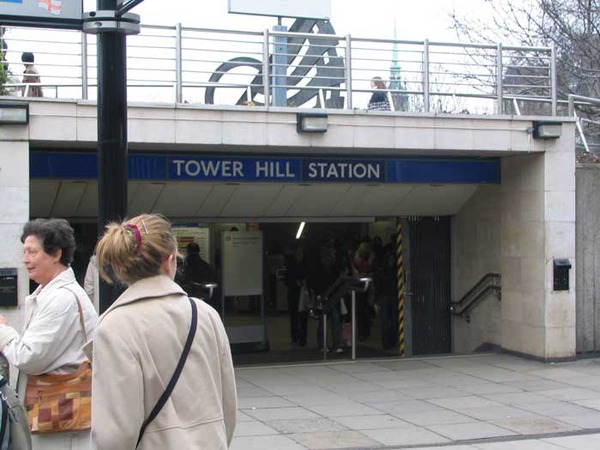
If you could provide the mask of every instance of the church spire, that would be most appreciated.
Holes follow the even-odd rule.
[[[406,94],[398,92],[405,89],[404,84],[402,81],[401,67],[399,63],[399,53],[397,39],[397,34],[396,19],[394,19],[394,38],[392,58],[392,63],[390,67],[390,77],[389,88],[392,93],[392,98],[394,102],[394,110],[399,111],[404,111],[408,109],[408,98]]]

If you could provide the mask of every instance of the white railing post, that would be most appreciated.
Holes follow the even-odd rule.
[[[503,51],[502,44],[498,42],[497,47],[497,52],[496,59],[497,57],[496,72],[496,90],[497,96],[496,103],[496,114],[503,114],[503,57]]]
[[[263,76],[262,76],[264,96],[264,104],[266,107],[270,106],[270,78],[269,55],[269,30],[265,28],[264,32],[263,45]]]
[[[183,67],[182,58],[182,28],[181,23],[177,23],[175,27],[175,34],[176,46],[175,50],[176,54],[176,78],[175,97],[176,103],[182,103],[183,99],[182,72]]]
[[[430,112],[430,83],[429,60],[429,41],[426,39],[423,44],[424,45],[423,54],[423,92],[424,112]]]
[[[555,46],[553,45],[551,48],[551,98],[552,115],[555,116],[557,115],[557,98],[558,94],[557,83],[556,55]]]
[[[345,78],[346,90],[347,102],[346,100],[347,109],[353,109],[352,90],[352,70],[351,55],[352,57],[351,35],[347,34],[346,37],[345,65]]]
[[[80,33],[81,39],[81,64],[82,70],[81,74],[82,78],[82,99],[87,100],[89,97],[88,88],[89,90],[88,77],[88,66],[87,62],[88,58],[87,43],[87,34],[83,32]]]

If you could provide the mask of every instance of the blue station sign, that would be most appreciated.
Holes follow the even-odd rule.
[[[130,154],[128,162],[129,179],[146,180],[232,182],[351,183],[445,183],[500,184],[500,158],[384,158],[378,159],[358,158],[266,157],[228,156]],[[30,155],[30,178],[87,179],[97,178],[98,169],[96,153],[60,153],[32,151]]]

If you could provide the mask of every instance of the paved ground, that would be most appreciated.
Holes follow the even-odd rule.
[[[481,355],[332,362],[316,364],[236,368],[239,398],[238,424],[232,446],[232,450],[353,449],[437,448],[448,449],[600,449],[600,359],[587,359],[566,363],[546,364],[503,354],[481,354]]]

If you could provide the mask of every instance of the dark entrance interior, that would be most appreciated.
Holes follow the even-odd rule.
[[[292,253],[299,242],[305,247],[309,261],[315,257],[324,243],[336,238],[342,241],[351,256],[361,239],[373,239],[375,235],[367,222],[351,223],[330,223],[311,222],[307,223],[300,239],[295,239],[299,223],[257,223],[263,235],[264,256],[263,261],[263,274],[265,319],[269,345],[267,351],[234,351],[235,364],[270,364],[282,362],[317,361],[324,356],[318,351],[317,336],[317,320],[315,316],[308,316],[308,337],[306,346],[292,345],[290,334],[289,316],[284,279],[285,275],[285,261]],[[423,217],[408,221],[408,226],[404,228],[410,245],[410,284],[412,292],[412,354],[417,355],[450,353],[450,219],[446,217],[437,218]],[[78,249],[74,263],[74,268],[79,280],[83,280],[88,259],[93,251],[96,239],[96,223],[80,223],[74,225],[78,241]],[[371,336],[367,339],[357,343],[357,358],[399,356],[397,347],[383,350],[379,317],[373,314]],[[344,353],[338,354],[333,351],[328,354],[328,359],[348,359],[350,353],[347,348]],[[256,308],[245,306],[241,313],[249,316],[256,313]],[[384,245],[389,242],[390,236],[380,236]]]

